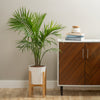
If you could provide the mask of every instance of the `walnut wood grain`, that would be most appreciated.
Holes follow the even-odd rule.
[[[86,52],[87,50],[86,55],[87,53],[86,57],[85,72],[85,84],[88,85],[100,85],[100,43],[86,43]]]
[[[66,43],[60,42],[59,45],[59,47],[61,51],[59,53],[59,84],[62,85],[83,85],[84,83],[84,53],[82,56],[82,48],[84,51],[84,43]]]

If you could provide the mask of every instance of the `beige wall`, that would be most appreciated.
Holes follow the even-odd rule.
[[[46,16],[45,22],[47,23],[52,19],[63,25],[67,26],[67,28],[61,32],[64,34],[69,31],[71,30],[71,26],[74,25],[80,25],[83,33],[84,31],[86,34],[86,38],[100,38],[100,0],[0,0],[0,80],[24,80],[28,79],[28,75],[27,66],[30,64],[34,63],[33,60],[33,54],[32,56],[31,52],[26,52],[22,53],[17,49],[16,48],[16,40],[20,38],[20,36],[16,33],[12,31],[8,30],[7,22],[9,18],[14,10],[23,6],[30,9],[32,12],[36,11],[44,13],[45,11],[47,14],[47,18]],[[56,53],[47,53],[44,59],[45,64],[46,62],[48,72],[47,75],[47,79],[50,80],[56,80],[56,71],[57,73],[56,67],[57,69]]]

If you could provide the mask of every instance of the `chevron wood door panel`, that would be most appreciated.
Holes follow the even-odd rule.
[[[84,83],[84,43],[66,43],[60,42],[59,45],[60,50],[59,55],[59,84],[62,85],[83,85]]]
[[[86,59],[85,72],[85,84],[88,85],[100,85],[100,43],[86,43],[86,53],[87,51],[86,55]]]

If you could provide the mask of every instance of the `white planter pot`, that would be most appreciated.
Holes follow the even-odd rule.
[[[39,84],[43,84],[43,72],[46,72],[46,66],[40,67],[31,67],[35,65],[29,65],[29,71],[31,71],[31,84],[36,84],[34,85]]]

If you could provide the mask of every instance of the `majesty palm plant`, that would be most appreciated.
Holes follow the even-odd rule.
[[[49,45],[54,44],[56,45],[55,39],[48,36],[52,35],[56,36],[60,35],[57,33],[64,28],[60,25],[52,23],[54,22],[52,20],[51,23],[46,25],[44,23],[44,25],[43,29],[40,29],[43,22],[45,18],[46,14],[47,13],[42,14],[38,13],[33,13],[28,10],[24,9],[26,8],[22,8],[20,9],[15,11],[12,18],[9,19],[8,23],[11,29],[15,30],[13,31],[18,31],[23,33],[24,35],[23,39],[17,42],[18,46],[16,47],[23,51],[26,50],[24,49],[31,50],[33,52],[35,60],[35,66],[40,66],[41,64],[41,62],[44,56],[48,51],[52,50],[56,50],[56,48],[53,48],[45,49],[45,47],[48,43]]]

